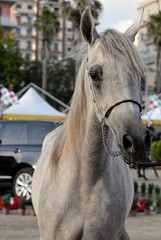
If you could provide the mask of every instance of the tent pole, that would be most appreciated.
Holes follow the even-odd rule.
[[[64,107],[68,109],[69,109],[69,106],[65,104],[61,101],[57,99],[57,98],[53,96],[49,93],[47,92],[43,89],[42,89],[35,84],[33,82],[32,85],[33,86],[40,91],[55,101]]]
[[[66,109],[68,110],[69,108],[69,106],[65,104],[61,101],[55,97],[53,96],[49,93],[43,89],[42,89],[38,86],[32,82],[30,83],[18,92],[15,94],[18,96],[22,95],[28,88],[32,86],[38,90],[43,93],[47,96],[51,98],[51,99],[55,101],[61,105]]]
[[[15,94],[18,96],[19,96],[23,94],[32,84],[30,83],[27,85],[22,89]]]

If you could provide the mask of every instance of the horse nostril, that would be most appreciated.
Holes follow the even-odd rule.
[[[151,142],[151,137],[150,132],[148,129],[145,133],[144,142],[145,150],[148,151],[150,150]]]
[[[131,154],[135,153],[134,152],[134,148],[132,138],[127,134],[126,133],[123,137],[123,146],[125,150]]]

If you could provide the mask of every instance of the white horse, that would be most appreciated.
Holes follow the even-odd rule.
[[[36,167],[33,178],[33,187],[32,191],[35,210],[37,214],[41,240],[125,240],[129,239],[128,235],[125,229],[125,220],[130,210],[133,199],[133,182],[128,164],[134,164],[138,161],[144,161],[147,157],[150,146],[150,136],[149,132],[142,124],[140,115],[141,103],[140,82],[145,76],[145,68],[132,42],[138,30],[137,24],[132,25],[124,34],[113,30],[107,30],[99,36],[96,30],[90,8],[88,6],[82,14],[81,23],[81,29],[82,35],[88,45],[86,49],[78,75],[76,86],[69,113],[65,123],[47,136],[43,144],[42,153]]]

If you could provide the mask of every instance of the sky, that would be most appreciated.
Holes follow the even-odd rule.
[[[97,28],[98,32],[101,32],[108,28],[114,28],[122,32],[126,31],[129,26],[130,28],[130,26],[137,17],[137,9],[138,3],[143,2],[143,0],[100,0],[103,6],[103,9],[99,19],[100,24]]]

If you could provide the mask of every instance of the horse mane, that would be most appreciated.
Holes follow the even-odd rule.
[[[66,154],[70,152],[68,151],[75,152],[77,155],[77,150],[76,146],[78,146],[78,140],[79,140],[77,136],[83,136],[83,131],[84,125],[82,119],[84,115],[85,117],[86,105],[87,101],[86,100],[84,81],[84,68],[86,61],[86,57],[84,57],[84,59],[81,64],[78,74],[75,87],[75,91],[74,91],[70,105],[70,109],[66,119],[63,125],[60,126],[59,129],[55,129],[58,130],[57,136],[56,140],[55,140],[53,148],[53,152],[51,156],[52,165],[56,166],[59,161],[61,157],[61,155],[64,150],[66,151],[65,155],[68,155]]]
[[[77,150],[77,146],[80,146],[81,142],[80,136],[83,136],[83,132],[86,114],[85,116],[87,105],[84,80],[85,66],[87,59],[87,45],[81,46],[80,45],[75,49],[78,50],[76,54],[76,58],[82,59],[82,61],[78,74],[74,93],[72,99],[69,112],[66,120],[63,125],[59,128],[57,138],[54,143],[53,149],[52,160],[53,164],[57,165],[61,157],[62,151],[65,156],[70,152],[75,153],[75,159],[79,153]],[[99,39],[104,50],[103,52],[110,54],[112,57],[108,60],[112,67],[113,63],[109,61],[113,61],[118,59],[120,63],[127,72],[133,76],[136,75],[137,79],[141,80],[145,76],[145,72],[146,68],[137,51],[135,47],[129,38],[124,34],[112,29],[109,29],[99,35]]]

